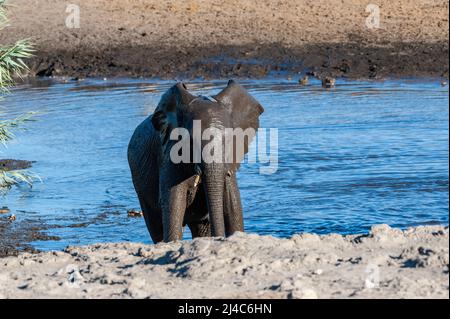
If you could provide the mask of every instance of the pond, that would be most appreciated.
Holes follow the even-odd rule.
[[[372,224],[385,223],[397,227],[431,224],[448,224],[449,202],[449,130],[448,88],[433,80],[392,80],[368,82],[338,80],[335,89],[323,89],[315,79],[307,86],[299,86],[297,82],[279,79],[239,81],[264,105],[265,111],[261,118],[261,127],[278,129],[278,170],[272,175],[259,174],[258,164],[243,164],[238,174],[243,204],[246,231],[284,237],[300,232],[329,233],[359,233],[367,231]],[[32,242],[36,248],[45,250],[98,242],[127,241],[151,242],[143,218],[127,218],[127,209],[140,208],[132,185],[126,155],[128,142],[135,128],[155,108],[161,94],[175,82],[151,79],[91,79],[82,81],[43,80],[19,85],[2,103],[2,111],[8,118],[30,111],[40,111],[35,121],[26,125],[27,130],[17,132],[17,137],[0,156],[36,161],[31,169],[43,179],[30,188],[24,185],[12,189],[0,202],[11,209],[18,219],[33,218],[58,227],[49,229],[50,235],[59,236],[62,240]],[[187,81],[187,87],[195,94],[212,95],[221,90],[227,81]]]

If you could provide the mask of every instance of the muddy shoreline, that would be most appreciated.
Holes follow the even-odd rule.
[[[381,79],[389,77],[399,78],[410,77],[437,77],[448,78],[448,43],[403,43],[391,44],[386,47],[363,47],[358,43],[351,44],[316,44],[295,48],[285,48],[276,44],[260,46],[253,45],[214,47],[188,47],[179,52],[178,48],[162,47],[157,49],[153,46],[119,47],[107,47],[94,53],[90,48],[81,47],[76,51],[60,50],[48,52],[41,51],[29,62],[32,76],[108,77],[124,76],[133,77],[148,77],[189,79],[196,78],[260,78],[271,76],[297,79],[306,73],[320,78],[327,76],[355,79]]]
[[[375,28],[368,25],[367,1],[345,0],[335,3],[324,0],[312,1],[287,0],[276,2],[265,0],[255,2],[229,0],[219,3],[209,0],[166,1],[148,0],[97,1],[79,0],[79,27],[72,28],[68,19],[67,2],[62,0],[10,0],[10,26],[0,33],[0,43],[4,44],[28,37],[35,45],[35,57],[29,61],[32,76],[110,77],[115,76],[174,78],[261,78],[269,75],[298,79],[300,73],[309,72],[318,77],[330,76],[357,79],[396,77],[448,77],[449,4],[446,0],[428,1],[377,1],[379,12],[379,25]]]
[[[376,225],[366,234],[344,236],[333,234],[319,236],[307,233],[294,235],[289,240],[253,234],[238,233],[228,238],[199,238],[192,241],[187,241],[147,245],[139,243],[105,243],[79,247],[68,247],[63,251],[46,252],[37,254],[22,253],[17,257],[0,258],[0,298],[261,298],[292,298],[296,299],[319,298],[449,298],[449,235],[448,226],[423,226],[401,230],[384,225]]]
[[[55,240],[59,240],[59,238],[55,236],[51,236],[46,233],[47,229],[54,228],[57,226],[48,225],[38,219],[28,218],[20,221],[12,220],[11,216],[15,214],[0,214],[0,258],[11,256],[17,256],[21,253],[25,252],[32,253],[36,253],[40,252],[29,243],[35,241]]]

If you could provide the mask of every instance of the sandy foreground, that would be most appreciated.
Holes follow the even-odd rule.
[[[449,228],[441,226],[421,226],[403,231],[384,225],[375,225],[368,234],[343,236],[334,234],[321,236],[310,234],[298,234],[289,239],[279,239],[269,236],[239,233],[229,238],[205,238],[188,241],[154,245],[147,245],[136,243],[113,243],[99,244],[82,247],[69,247],[65,250],[35,254],[23,253],[18,256],[0,259],[0,298],[7,298],[449,298]]]
[[[308,70],[319,76],[329,75],[356,78],[371,78],[415,76],[448,77],[449,2],[445,0],[378,0],[373,2],[378,8],[376,12],[367,7],[372,2],[364,0],[344,0],[340,1],[318,0],[313,1],[289,0],[278,1],[264,0],[257,1],[229,0],[219,2],[211,0],[73,0],[9,0],[11,26],[0,33],[0,44],[6,44],[22,38],[30,38],[36,45],[36,56],[30,63],[33,74],[45,75],[94,76],[155,76],[168,78],[211,77],[262,77],[275,74],[296,76],[299,72]],[[72,22],[70,4],[79,5],[79,28]],[[379,24],[369,21],[377,12]]]

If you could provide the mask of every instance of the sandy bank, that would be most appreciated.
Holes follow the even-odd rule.
[[[149,245],[134,243],[101,244],[84,247],[70,247],[63,251],[34,254],[23,253],[18,256],[0,259],[0,298],[30,297],[35,298],[55,297],[82,298],[236,298],[242,297],[253,298],[449,298],[449,227],[431,226],[413,228],[403,231],[383,225],[373,226],[370,234],[345,236],[335,235],[318,236],[311,234],[296,235],[289,239],[278,239],[273,237],[239,233],[227,239],[209,238],[167,244]]]
[[[376,78],[388,76],[448,76],[448,1],[379,0],[379,28],[369,28],[366,23],[368,1],[356,0],[330,1],[325,0],[311,1],[283,0],[274,2],[269,0],[255,1],[229,0],[220,2],[208,0],[144,0],[80,0],[69,2],[80,5],[80,29],[66,28],[67,0],[9,0],[13,6],[10,11],[11,27],[0,33],[0,43],[8,43],[21,38],[30,38],[36,43],[36,57],[31,62],[32,74],[82,76],[111,76],[208,77],[261,77],[273,74],[297,76],[297,72],[311,70],[320,76],[329,74],[354,78]]]

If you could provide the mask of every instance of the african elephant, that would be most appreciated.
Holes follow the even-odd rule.
[[[264,109],[244,88],[234,81],[230,80],[226,88],[214,97],[192,96],[183,83],[176,84],[163,95],[154,112],[137,127],[128,145],[128,160],[132,175],[132,179],[144,216],[147,227],[154,242],[181,240],[184,226],[187,224],[191,231],[193,237],[216,236],[228,236],[235,232],[244,230],[240,194],[235,174],[243,157],[233,156],[231,162],[217,152],[221,160],[207,161],[203,156],[195,161],[194,151],[189,150],[188,161],[175,162],[172,157],[178,140],[171,138],[176,129],[184,128],[189,134],[188,146],[195,144],[203,149],[208,141],[195,139],[195,123],[201,123],[201,132],[204,133],[206,129],[220,134],[219,140],[223,147],[231,147],[221,134],[226,128],[236,128],[257,130],[259,126],[259,117]],[[249,144],[254,136],[250,134],[243,144],[244,154],[248,151]],[[185,150],[178,150],[178,156]]]

